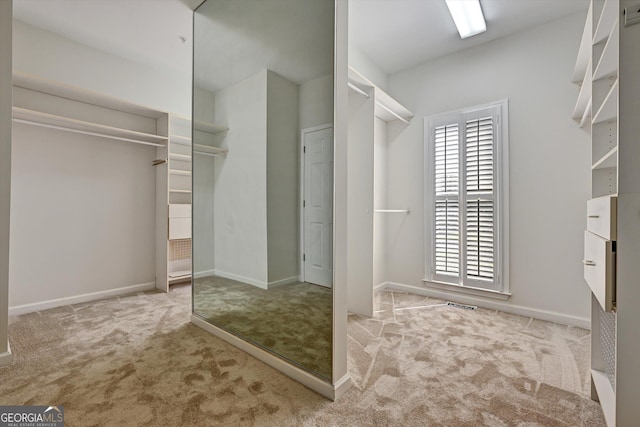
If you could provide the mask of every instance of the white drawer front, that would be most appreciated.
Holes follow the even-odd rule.
[[[182,239],[186,239],[191,238],[191,218],[169,218],[169,240]]]
[[[605,311],[610,311],[614,308],[615,294],[615,254],[612,249],[613,244],[612,241],[604,239],[588,231],[584,232],[584,277],[591,289],[593,293]]]
[[[587,202],[587,230],[588,230],[608,240],[617,240],[617,197],[613,196],[606,196],[592,199]]]
[[[169,204],[169,218],[191,218],[191,204]]]

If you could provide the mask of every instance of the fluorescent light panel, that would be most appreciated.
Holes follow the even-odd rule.
[[[486,23],[482,11],[479,0],[445,0],[459,33],[461,38],[464,39],[486,31]]]

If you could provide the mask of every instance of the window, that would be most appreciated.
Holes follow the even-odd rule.
[[[508,233],[507,220],[508,168],[507,101],[430,117],[425,120],[426,138],[426,204],[427,256],[426,281],[504,293],[508,293],[506,277]]]

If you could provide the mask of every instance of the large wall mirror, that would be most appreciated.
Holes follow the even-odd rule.
[[[221,329],[256,345],[323,379],[331,380],[332,366],[333,204],[334,34],[335,0],[206,0],[196,11],[194,17],[194,65],[193,200],[193,314]]]

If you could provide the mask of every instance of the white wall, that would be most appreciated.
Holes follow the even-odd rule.
[[[570,81],[584,21],[583,14],[566,18],[439,59],[390,76],[390,93],[416,114],[409,127],[388,147],[388,202],[390,206],[409,206],[411,210],[405,221],[388,228],[388,276],[390,281],[422,288],[424,275],[423,118],[429,115],[508,98],[510,127],[510,280],[512,297],[503,305],[495,300],[476,299],[478,305],[495,303],[505,310],[527,310],[531,314],[586,325],[589,314],[589,293],[582,277],[582,234],[586,224],[584,208],[590,193],[589,174],[590,155],[587,135],[570,119],[578,90]],[[452,299],[462,299],[454,294],[445,294]]]
[[[12,0],[0,2],[0,58],[3,58],[0,62],[0,366],[10,363],[11,359],[8,344],[8,304],[9,282],[10,214],[11,169],[12,123],[11,117],[12,97]]]
[[[351,44],[349,47],[349,66],[352,67],[371,81],[378,87],[386,91],[387,91],[389,82],[389,76],[385,73],[363,53]]]
[[[102,93],[137,104],[163,111],[177,113],[189,116],[191,112],[191,76],[147,66],[108,54],[50,32],[32,26],[14,19],[13,46],[13,66],[16,70],[92,91]]]
[[[267,177],[266,185],[267,201],[268,261],[268,283],[283,281],[296,281],[298,276],[298,257],[299,251],[298,228],[299,206],[298,202],[299,134],[298,120],[299,112],[299,94],[298,85],[268,70],[267,75],[267,134],[266,147]]]
[[[267,256],[267,203],[266,184],[267,98],[266,75],[268,71],[264,70],[245,80],[215,93],[215,123],[226,125],[229,129],[224,139],[223,148],[230,148],[227,158],[220,162],[220,168],[216,171],[214,209],[215,256],[216,273],[244,282],[258,284],[267,282],[268,261]]]
[[[349,110],[347,159],[348,163],[347,178],[348,197],[347,204],[348,208],[347,217],[347,258],[348,262],[347,273],[348,282],[347,291],[348,310],[353,313],[369,316],[373,315],[373,269],[374,197],[374,159],[375,103],[372,89],[368,98],[358,94],[350,93],[349,98]]]
[[[333,123],[333,75],[330,74],[304,83],[299,86],[299,126],[301,130],[327,124]]]
[[[118,288],[133,287],[130,292],[141,288],[153,288],[155,280],[155,225],[152,219],[155,208],[155,171],[151,165],[156,153],[152,147],[50,130],[16,123],[13,130],[12,179],[11,262],[9,303],[15,313],[43,308],[42,304],[46,302],[51,306],[52,301],[86,294],[107,292]]]
[[[387,149],[387,123],[376,116],[374,123],[373,160],[373,209],[390,209],[387,205],[387,157],[386,153]],[[387,246],[386,239],[387,224],[389,219],[388,214],[378,213],[374,212],[373,219],[373,287],[380,285],[387,281],[387,261],[386,250]]]

